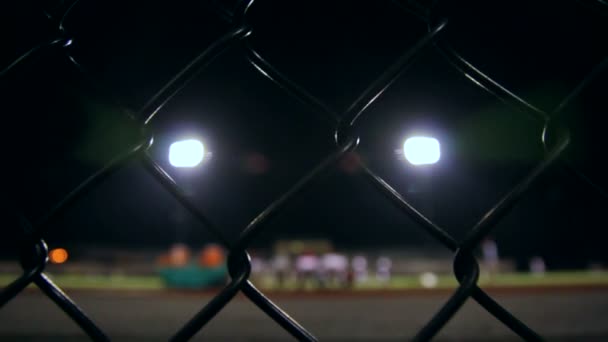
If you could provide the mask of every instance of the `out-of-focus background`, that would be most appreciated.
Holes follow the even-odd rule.
[[[148,153],[231,243],[252,220],[335,148],[333,113],[344,120],[353,101],[389,67],[446,17],[447,25],[417,56],[357,119],[358,148],[317,179],[272,218],[250,245],[252,283],[322,340],[394,340],[411,338],[439,309],[458,285],[452,269],[454,255],[368,182],[357,160],[361,160],[421,213],[459,240],[540,161],[546,151],[546,122],[570,128],[572,141],[560,162],[546,172],[474,251],[480,265],[479,284],[517,317],[549,340],[605,340],[608,336],[608,259],[604,209],[607,204],[602,115],[607,110],[608,5],[602,0],[526,1],[331,1],[292,2],[260,0],[253,3],[246,18],[253,32],[244,44],[235,44],[214,58],[147,121],[146,133],[155,136]],[[20,255],[24,220],[36,223],[75,187],[141,138],[140,126],[132,118],[146,117],[154,107],[153,97],[173,77],[232,27],[240,1],[160,1],[147,3],[48,0],[3,4],[0,59],[5,175],[2,189],[7,209],[0,239],[0,286],[7,286],[21,275]],[[110,337],[120,340],[166,340],[228,283],[227,250],[205,224],[193,216],[136,161],[127,164],[60,214],[42,235],[49,247],[49,262],[44,272],[72,297]],[[0,309],[0,340],[86,340],[83,331],[32,285]],[[283,340],[291,337],[246,299],[239,296],[195,337],[211,340]],[[517,336],[470,300],[438,336],[439,340],[517,340]],[[321,113],[274,84],[247,59],[249,49],[320,101],[329,113]],[[502,86],[496,95],[510,93],[526,102],[524,110],[485,91],[470,70],[482,71]],[[445,45],[470,63],[468,70],[445,57]],[[69,37],[65,46],[35,49],[59,37]]]

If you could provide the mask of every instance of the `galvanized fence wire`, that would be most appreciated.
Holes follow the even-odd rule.
[[[542,340],[540,336],[494,300],[478,286],[479,266],[473,253],[480,243],[548,170],[559,161],[558,165],[567,167],[598,191],[604,193],[572,166],[562,161],[562,156],[570,141],[568,128],[553,118],[602,70],[608,66],[608,59],[604,60],[575,87],[551,113],[544,112],[492,79],[464,58],[441,38],[441,33],[449,27],[449,18],[434,18],[432,10],[411,1],[392,1],[404,11],[404,15],[428,25],[428,32],[399,56],[384,72],[367,87],[345,111],[339,113],[276,68],[248,43],[255,30],[248,22],[248,12],[255,0],[238,1],[234,12],[216,3],[217,14],[233,27],[210,45],[179,72],[146,103],[133,118],[143,128],[140,142],[130,147],[79,185],[37,222],[32,223],[18,213],[20,224],[26,238],[21,250],[23,274],[0,292],[0,308],[33,283],[71,318],[94,341],[106,341],[110,338],[43,272],[49,256],[43,236],[53,233],[46,229],[70,207],[111,175],[133,161],[139,162],[180,204],[217,237],[229,251],[228,264],[231,281],[172,337],[172,341],[188,340],[198,332],[240,292],[296,339],[303,341],[316,341],[315,337],[267,297],[249,281],[251,265],[247,249],[256,236],[267,227],[269,221],[324,172],[333,166],[349,153],[355,153],[359,142],[358,129],[359,118],[369,109],[420,54],[421,50],[431,47],[443,56],[446,62],[484,90],[509,105],[515,113],[531,115],[544,124],[542,140],[546,150],[544,157],[515,186],[487,211],[460,241],[450,235],[448,231],[422,214],[360,158],[355,159],[369,182],[392,203],[436,240],[454,253],[453,270],[459,285],[450,298],[415,336],[413,340],[424,341],[432,339],[459,310],[470,296],[488,312],[523,339],[531,341]],[[148,126],[158,112],[199,73],[222,55],[229,47],[240,46],[251,66],[271,82],[311,108],[335,130],[335,149],[258,215],[244,228],[235,242],[228,241],[219,228],[192,201],[161,166],[147,153],[154,140]],[[69,53],[70,35],[63,25],[65,18],[81,0],[77,0],[66,7],[58,19],[48,15],[58,26],[56,39],[32,48],[0,72],[0,79],[25,60],[48,49],[63,49],[67,58],[82,71],[86,72]],[[605,8],[605,3],[599,0],[590,5]]]

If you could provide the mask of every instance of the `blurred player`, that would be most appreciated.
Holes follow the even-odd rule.
[[[379,257],[376,262],[376,279],[381,283],[385,284],[389,282],[391,276],[391,272],[392,262],[390,258],[386,257]]]
[[[481,247],[483,262],[489,277],[490,278],[499,271],[499,257],[497,244],[492,238],[487,238],[482,241]]]
[[[367,281],[368,277],[368,263],[366,257],[362,255],[357,255],[352,258],[351,264],[353,273],[352,277],[355,284],[360,283]]]
[[[345,255],[333,252],[329,252],[324,254],[321,259],[321,268],[323,275],[323,280],[324,284],[328,285],[341,286],[345,286],[347,282],[347,278],[348,268],[349,264],[348,259]]]
[[[321,263],[319,257],[313,253],[309,251],[307,251],[297,257],[295,266],[297,279],[299,286],[305,286],[308,284],[312,283],[315,285],[319,285],[320,281],[321,269]]]
[[[289,256],[286,254],[277,254],[272,261],[272,268],[276,275],[278,286],[284,287],[291,267],[291,262]]]
[[[530,259],[529,264],[530,272],[531,272],[533,276],[539,276],[539,277],[544,275],[546,270],[546,266],[544,261],[542,257],[538,256],[535,256]]]

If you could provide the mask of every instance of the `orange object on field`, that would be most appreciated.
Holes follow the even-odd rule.
[[[182,266],[186,265],[189,261],[191,254],[190,250],[187,245],[181,244],[174,244],[169,251],[169,257],[170,265],[175,266]]]
[[[224,252],[222,248],[216,245],[209,245],[202,250],[199,256],[199,262],[202,266],[209,267],[217,267],[223,264],[225,260]]]
[[[171,263],[170,258],[168,253],[164,253],[157,257],[156,261],[157,265],[164,266],[169,266]]]
[[[57,264],[61,264],[67,261],[68,257],[68,253],[66,249],[62,248],[54,248],[56,249],[52,249],[49,253],[49,258],[51,263]]]

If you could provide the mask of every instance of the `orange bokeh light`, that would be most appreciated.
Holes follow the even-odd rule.
[[[67,261],[68,257],[68,253],[66,249],[62,248],[58,248],[51,250],[49,253],[49,258],[51,262],[52,263],[57,264],[61,264]]]

